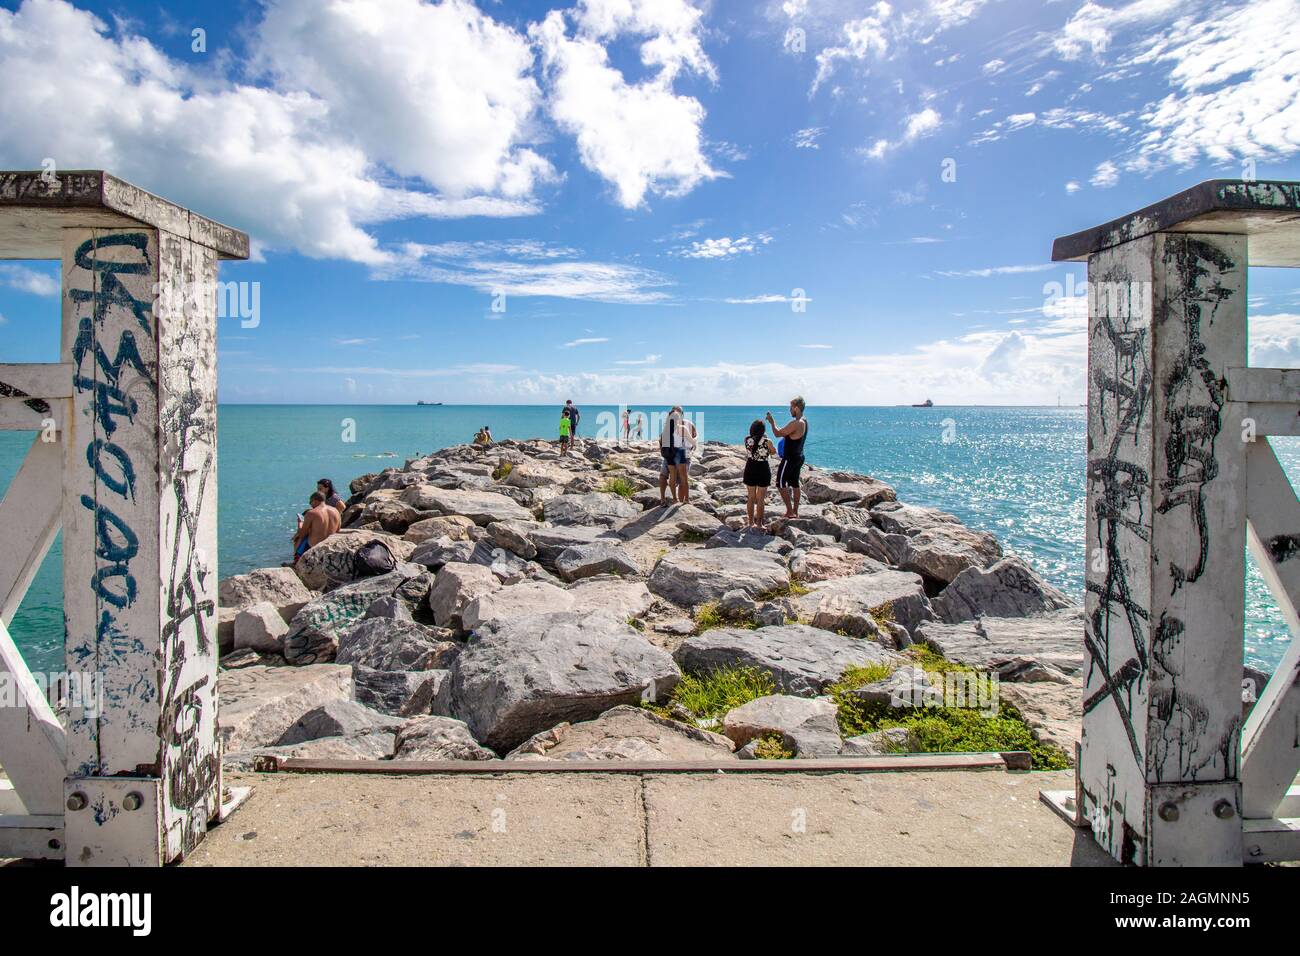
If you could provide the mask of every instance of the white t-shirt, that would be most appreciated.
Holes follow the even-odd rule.
[[[677,447],[686,448],[687,435],[681,415],[677,413],[669,413],[661,429],[660,444],[662,448]]]

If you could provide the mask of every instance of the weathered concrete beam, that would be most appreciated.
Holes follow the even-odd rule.
[[[61,254],[62,230],[73,227],[119,228],[149,226],[213,249],[222,259],[248,259],[249,243],[247,234],[221,224],[161,198],[101,170],[51,172],[37,171],[0,171],[0,259],[58,259]]]

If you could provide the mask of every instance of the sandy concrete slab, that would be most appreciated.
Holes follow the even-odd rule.
[[[640,779],[623,775],[424,776],[257,774],[225,774],[226,785],[254,787],[250,798],[228,821],[213,830],[184,864],[196,866],[519,865],[644,865],[644,834]]]
[[[1073,789],[1073,770],[1048,773],[1010,773],[998,771],[950,771],[867,774],[652,776],[645,780],[649,865],[815,865],[964,866],[1108,865],[1111,861],[1084,832],[1075,831],[1038,799],[1040,789]]]

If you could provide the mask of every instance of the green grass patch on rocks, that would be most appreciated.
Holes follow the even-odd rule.
[[[996,715],[988,716],[981,708],[952,706],[894,707],[887,703],[871,703],[852,696],[853,689],[887,678],[895,668],[889,665],[872,665],[847,670],[841,680],[827,689],[838,705],[838,719],[841,735],[846,738],[876,731],[899,727],[909,729],[918,743],[919,752],[939,753],[1028,751],[1034,770],[1067,769],[1069,764],[1065,753],[1055,746],[1038,741],[1018,711],[1007,702],[1000,702]],[[914,645],[905,654],[939,683],[947,673],[972,674],[966,681],[966,687],[975,691],[979,699],[992,700],[990,678],[972,667],[945,659],[928,648]]]
[[[810,594],[810,589],[800,581],[792,578],[788,583],[768,590],[760,594],[756,600],[760,602],[770,601],[786,597],[795,597]]]
[[[739,627],[749,629],[756,629],[758,625],[752,618],[746,617],[729,616],[723,612],[719,603],[715,601],[699,605],[693,615],[696,626],[695,633],[700,634],[715,628],[726,627]]]
[[[513,470],[513,463],[509,461],[501,461],[493,470],[492,475],[495,481],[500,481],[506,478]]]
[[[791,759],[795,756],[794,752],[785,747],[782,736],[778,733],[769,733],[757,738],[754,748],[754,756],[759,759]]]
[[[626,478],[620,477],[614,477],[606,480],[601,489],[604,492],[617,495],[626,499],[630,499],[636,492],[636,488],[634,484]]]
[[[774,694],[776,690],[774,679],[768,672],[751,667],[730,667],[718,669],[702,675],[684,674],[672,694],[671,703],[679,705],[698,720],[721,719],[729,711],[753,700]],[[671,717],[671,712],[664,715]]]

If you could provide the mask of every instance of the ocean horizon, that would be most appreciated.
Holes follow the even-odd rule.
[[[1086,409],[1078,406],[808,406],[807,460],[818,467],[864,472],[891,484],[904,502],[949,511],[971,527],[995,534],[1007,552],[1019,555],[1075,600],[1083,598]],[[470,439],[481,425],[489,425],[496,439],[556,438],[559,404],[335,404],[327,405],[220,403],[218,410],[218,573],[221,578],[288,560],[294,524],[318,478],[330,477],[345,496],[350,480]],[[32,671],[50,671],[62,666],[61,558],[57,542],[36,578],[10,628]],[[1290,641],[1285,622],[1256,569],[1248,562],[1245,654],[1250,665],[1272,670]],[[770,410],[782,422],[784,404],[685,406],[705,441],[740,442],[752,421]],[[623,407],[583,403],[579,436],[612,438]],[[8,486],[33,438],[28,434],[5,432],[0,433],[0,489]],[[1300,439],[1272,440],[1293,485],[1300,481]],[[647,403],[630,405],[631,411],[661,416],[667,407]]]

